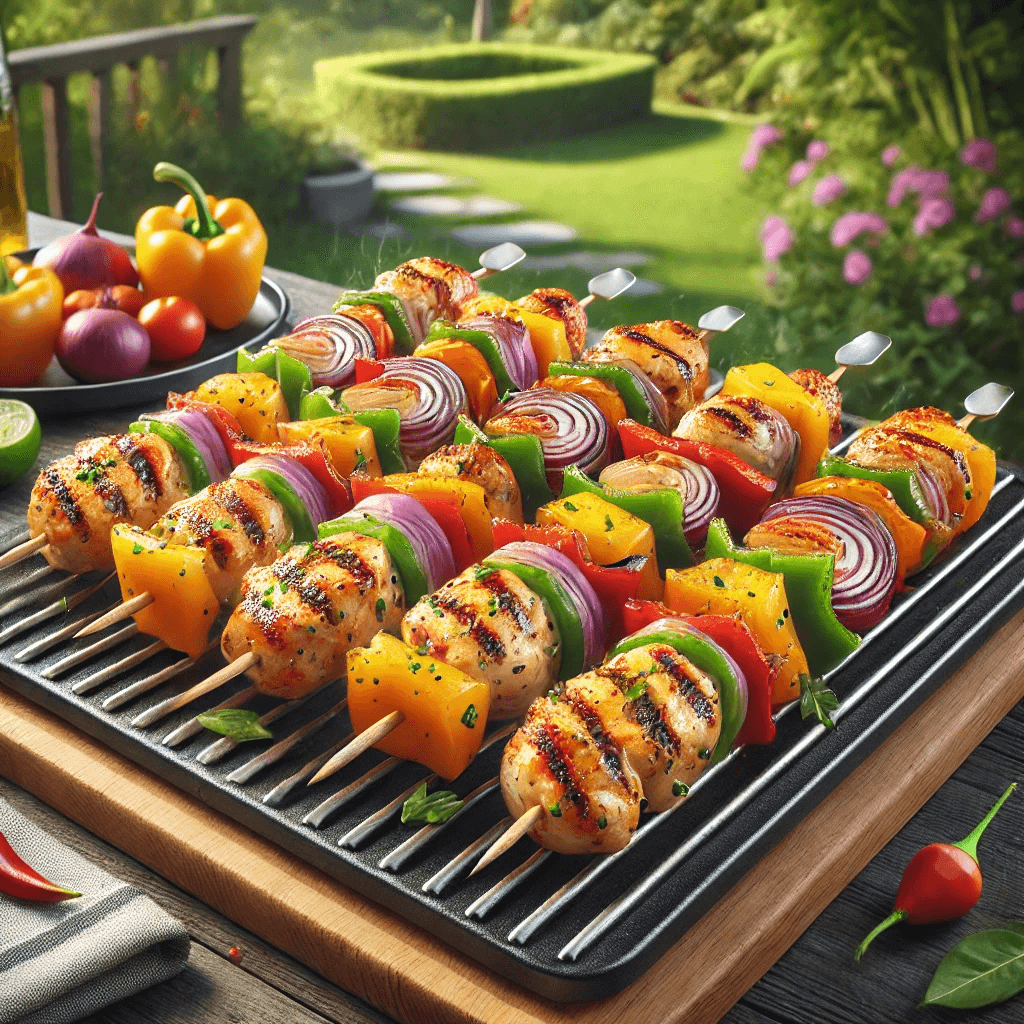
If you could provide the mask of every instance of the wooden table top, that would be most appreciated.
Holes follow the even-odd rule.
[[[861,964],[853,964],[852,952],[864,934],[889,912],[902,869],[915,851],[930,841],[962,839],[1014,778],[1024,781],[1024,701],[1001,722],[952,777],[726,1016],[724,1024],[938,1024],[952,1019],[950,1011],[915,1009],[939,960],[962,936],[1024,916],[1024,795],[1011,798],[987,833],[979,852],[986,884],[979,905],[959,922],[918,928],[902,926],[879,938]],[[4,779],[0,781],[0,796],[48,831],[112,873],[137,885],[186,924],[194,944],[187,969],[177,978],[97,1014],[89,1022],[185,1022],[205,1024],[233,1021],[335,1022],[339,1024],[383,1024],[387,1018],[68,820]],[[80,438],[117,429],[137,410],[120,410],[43,423],[43,461],[66,454]],[[338,288],[272,269],[267,273],[290,293],[294,320],[328,309]],[[32,475],[0,493],[0,533],[23,523],[24,507],[32,482]],[[957,1014],[957,1020],[1013,1024],[1024,1018],[1024,1006],[1020,998],[1001,1005]],[[69,228],[46,217],[30,216],[32,245],[44,244]],[[234,946],[242,952],[236,965],[228,955]]]

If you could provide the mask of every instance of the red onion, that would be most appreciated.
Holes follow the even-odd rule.
[[[607,420],[594,403],[579,394],[540,387],[511,395],[497,407],[483,429],[489,434],[533,434],[539,436],[542,448],[548,482],[555,494],[560,494],[565,467],[576,463],[586,473],[594,477],[608,463],[610,436]]]
[[[416,499],[406,494],[394,493],[383,493],[369,496],[356,504],[346,517],[364,513],[386,522],[400,531],[410,543],[427,580],[428,592],[433,592],[456,575],[456,569],[450,544],[437,522]]]
[[[73,377],[87,383],[99,383],[129,379],[140,375],[150,360],[150,338],[144,327],[135,318],[117,309],[92,308],[73,313],[64,323],[56,345],[56,355],[61,366]]]
[[[847,499],[834,496],[809,496],[784,500],[768,509],[762,523],[783,517],[812,521],[827,528],[843,545],[843,553],[836,558],[832,596],[832,606],[839,621],[849,629],[862,633],[878,624],[887,612],[896,586],[897,552],[893,537],[875,512]]]
[[[270,343],[310,367],[314,386],[346,387],[354,383],[356,357],[376,358],[378,354],[374,337],[367,327],[355,317],[338,314],[329,314],[305,319],[299,323],[291,333]]]
[[[384,407],[397,408],[401,418],[400,444],[407,467],[414,471],[424,459],[442,446],[452,442],[460,413],[468,413],[468,401],[463,382],[452,369],[437,360],[419,357],[397,357],[384,361],[384,372],[374,379],[347,389],[341,396],[353,411]]]
[[[610,465],[602,471],[599,478],[601,483],[608,483],[622,490],[639,492],[668,487],[678,490],[683,498],[684,531],[688,543],[695,548],[704,547],[710,522],[717,513],[721,496],[718,484],[711,472],[704,466],[672,453],[655,451]]]
[[[921,490],[936,520],[945,525],[951,525],[951,517],[946,492],[934,475],[927,467],[919,465],[916,470],[916,476]]]
[[[494,315],[482,315],[458,322],[459,329],[483,331],[493,339],[511,378],[520,390],[527,390],[536,384],[539,377],[537,361],[527,328],[523,323],[509,317]]]
[[[308,512],[314,528],[331,518],[330,501],[325,489],[310,470],[294,459],[284,455],[263,455],[249,459],[233,470],[232,475],[246,477],[259,470],[271,471],[285,480],[296,494]]]
[[[32,265],[51,268],[61,281],[66,295],[74,291],[118,285],[138,286],[139,278],[127,252],[113,242],[98,235],[95,225],[98,207],[104,193],[99,193],[96,197],[89,219],[79,231],[56,240],[38,251]],[[105,380],[123,379],[120,377],[106,377]]]
[[[203,459],[211,483],[223,481],[230,475],[233,465],[232,460],[221,434],[207,416],[195,409],[182,409],[143,415],[140,420],[160,420],[174,425],[183,431],[196,448]]]
[[[552,574],[568,593],[581,619],[584,650],[584,670],[602,661],[605,648],[606,625],[600,599],[580,568],[567,556],[555,548],[529,541],[505,544],[495,553],[494,558],[499,561],[511,561],[526,566],[542,569]]]
[[[610,352],[593,353],[588,361],[610,363],[627,370],[636,381],[639,387],[644,393],[652,413],[651,427],[662,434],[669,434],[669,412],[667,399],[635,361],[622,357],[617,357]]]

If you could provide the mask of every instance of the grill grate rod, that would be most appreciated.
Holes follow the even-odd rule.
[[[424,883],[421,888],[424,893],[432,892],[438,895],[442,894],[444,888],[462,871],[466,868],[475,854],[482,853],[511,824],[512,818],[507,815],[464,850],[453,858]]]
[[[466,916],[476,916],[478,920],[483,920],[491,910],[499,904],[502,899],[524,881],[549,858],[553,856],[553,852],[547,849],[539,848],[526,860],[469,905],[464,912]]]
[[[350,737],[346,736],[333,745],[326,751],[306,763],[303,767],[280,783],[264,796],[262,802],[268,806],[277,807],[296,789],[308,781],[336,753],[343,748]],[[390,765],[388,772],[403,762],[396,758],[392,758],[379,767]],[[373,772],[363,776],[357,783],[364,783]],[[312,823],[307,821],[309,814],[303,820],[303,824]],[[388,773],[385,771],[378,774],[375,778]]]
[[[163,745],[170,747],[178,746],[203,732],[204,728],[197,718],[191,718],[184,723],[167,734],[162,741]],[[255,686],[249,686],[239,691],[213,707],[210,711],[215,711],[240,708],[256,695]]]
[[[648,823],[635,834],[629,846],[613,854],[597,858],[526,917],[509,933],[508,940],[524,943],[538,930],[561,912],[568,904],[629,850],[633,842],[642,841],[684,804],[678,804],[672,808],[648,819]],[[883,632],[923,598],[928,592],[953,573],[981,547],[1000,533],[1005,525],[1024,511],[1024,500],[1012,507],[953,559],[946,563],[934,577],[915,591],[877,626],[866,635],[862,643],[850,657],[855,657],[874,637]],[[790,702],[775,717],[776,721],[797,705]],[[1011,474],[997,485],[1000,490],[1014,479]],[[709,775],[708,771],[691,788],[690,795]],[[734,750],[728,758],[713,768],[712,772],[723,766],[735,755]],[[826,681],[838,671],[838,667],[825,676]]]
[[[3,618],[37,601],[41,601],[56,596],[62,596],[62,592],[75,580],[85,574],[77,574],[70,576],[65,576],[48,586],[33,589],[0,605],[0,618]],[[48,564],[13,586],[11,589],[19,589],[32,587],[41,580],[57,571]]]
[[[224,736],[211,743],[195,757],[198,762],[207,765],[213,764],[227,756],[238,747],[239,741],[228,736]],[[303,706],[313,694],[311,693],[299,699],[284,701],[273,708],[259,718],[259,722],[262,726],[266,727],[285,715]]]
[[[591,920],[558,954],[560,960],[575,960],[632,910],[694,851],[767,785],[784,772],[830,730],[817,723],[806,734],[655,869]],[[836,723],[845,717],[869,696],[875,686],[942,629],[982,592],[1010,565],[1024,554],[1024,539],[918,634],[907,641],[903,649],[851,692],[832,716]],[[921,678],[932,676],[977,632],[982,629],[1024,590],[1023,579],[996,606],[928,667]]]
[[[41,671],[40,675],[44,678],[52,680],[81,664],[104,653],[123,642],[137,636],[140,632],[138,626],[134,623],[130,623],[119,632],[103,638],[90,644],[84,648],[68,655]]]
[[[107,611],[117,606],[120,602],[118,601],[106,608],[93,612],[54,632],[47,634],[23,649],[14,655],[14,660],[20,663],[26,663],[35,659],[46,651],[73,636],[83,626],[95,620]]]
[[[111,573],[96,583],[72,596],[63,598],[45,607],[38,612],[14,623],[0,632],[0,645],[4,644],[14,637],[44,622],[61,614],[66,614],[89,598],[114,577],[115,573]]]
[[[141,695],[152,690],[178,675],[195,664],[195,659],[185,657],[165,668],[130,685],[106,698],[100,706],[106,711],[112,711]]]
[[[80,695],[97,688],[124,672],[136,667],[163,651],[168,649],[165,641],[157,640],[138,651],[123,658],[119,661],[72,686],[72,692]]]
[[[418,780],[391,801],[345,833],[338,841],[339,846],[353,848],[369,837],[395,813],[399,810],[407,799],[425,783],[428,787],[438,780],[437,774],[430,774]],[[391,759],[401,763],[399,759]]]

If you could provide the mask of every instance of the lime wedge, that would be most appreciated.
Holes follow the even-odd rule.
[[[41,445],[41,431],[38,419],[33,409],[22,401],[11,399],[0,399],[0,486],[11,484],[20,478],[32,468],[39,454]]]

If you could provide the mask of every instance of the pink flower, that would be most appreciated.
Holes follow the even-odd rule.
[[[925,318],[927,325],[935,327],[950,326],[956,323],[962,316],[962,312],[952,296],[945,294],[932,298],[926,309]]]
[[[974,217],[975,222],[980,224],[996,218],[1011,206],[1011,197],[1005,188],[990,188],[983,194],[980,206]]]
[[[775,216],[770,216],[765,220],[761,230],[761,236],[763,243],[763,252],[765,260],[769,262],[774,262],[792,247],[794,236],[787,222],[782,218]]]
[[[864,232],[871,232],[878,235],[886,233],[888,227],[886,221],[878,214],[863,212],[849,212],[840,217],[834,224],[831,231],[830,238],[832,245],[837,248],[842,248],[849,244],[859,235]]]
[[[802,160],[794,163],[791,167],[788,176],[788,183],[790,187],[794,187],[806,179],[813,172],[814,164],[808,160]]]
[[[881,155],[881,160],[884,166],[889,167],[896,163],[902,157],[902,150],[900,146],[894,144],[885,148]]]
[[[920,206],[919,211],[913,222],[914,232],[919,236],[923,236],[934,230],[942,227],[954,219],[956,211],[951,201],[945,198],[932,197],[923,199]]]
[[[990,173],[995,173],[997,169],[997,148],[991,141],[981,138],[974,138],[961,150],[960,157],[961,161],[964,165],[977,167]]]
[[[761,149],[751,144],[747,148],[742,157],[740,163],[741,169],[748,171],[752,171],[756,168],[759,161]]]
[[[893,178],[886,203],[891,207],[898,207],[909,192],[916,192],[923,198],[941,197],[949,191],[950,183],[948,173],[941,171],[927,171],[914,164],[900,172]]]
[[[968,277],[972,280],[976,281],[981,279],[983,272],[981,266],[977,264],[972,264],[968,270]]]
[[[772,145],[781,140],[782,136],[778,129],[772,125],[767,123],[758,125],[754,128],[750,138],[750,144],[760,149]]]
[[[846,255],[843,265],[843,278],[849,285],[860,285],[869,277],[872,271],[872,263],[868,255],[861,250],[857,249],[851,251]]]
[[[1007,234],[1013,238],[1020,238],[1024,237],[1024,219],[1013,217],[1008,219],[1005,226]]]
[[[1011,307],[1015,313],[1024,313],[1024,289],[1015,293],[1014,294],[1011,299]]]
[[[831,174],[820,180],[815,186],[812,196],[812,202],[817,206],[828,205],[846,192],[846,184],[842,177],[837,174]]]
[[[815,163],[825,159],[828,155],[830,151],[828,144],[823,141],[815,140],[808,144],[806,151],[806,156],[807,160]]]

